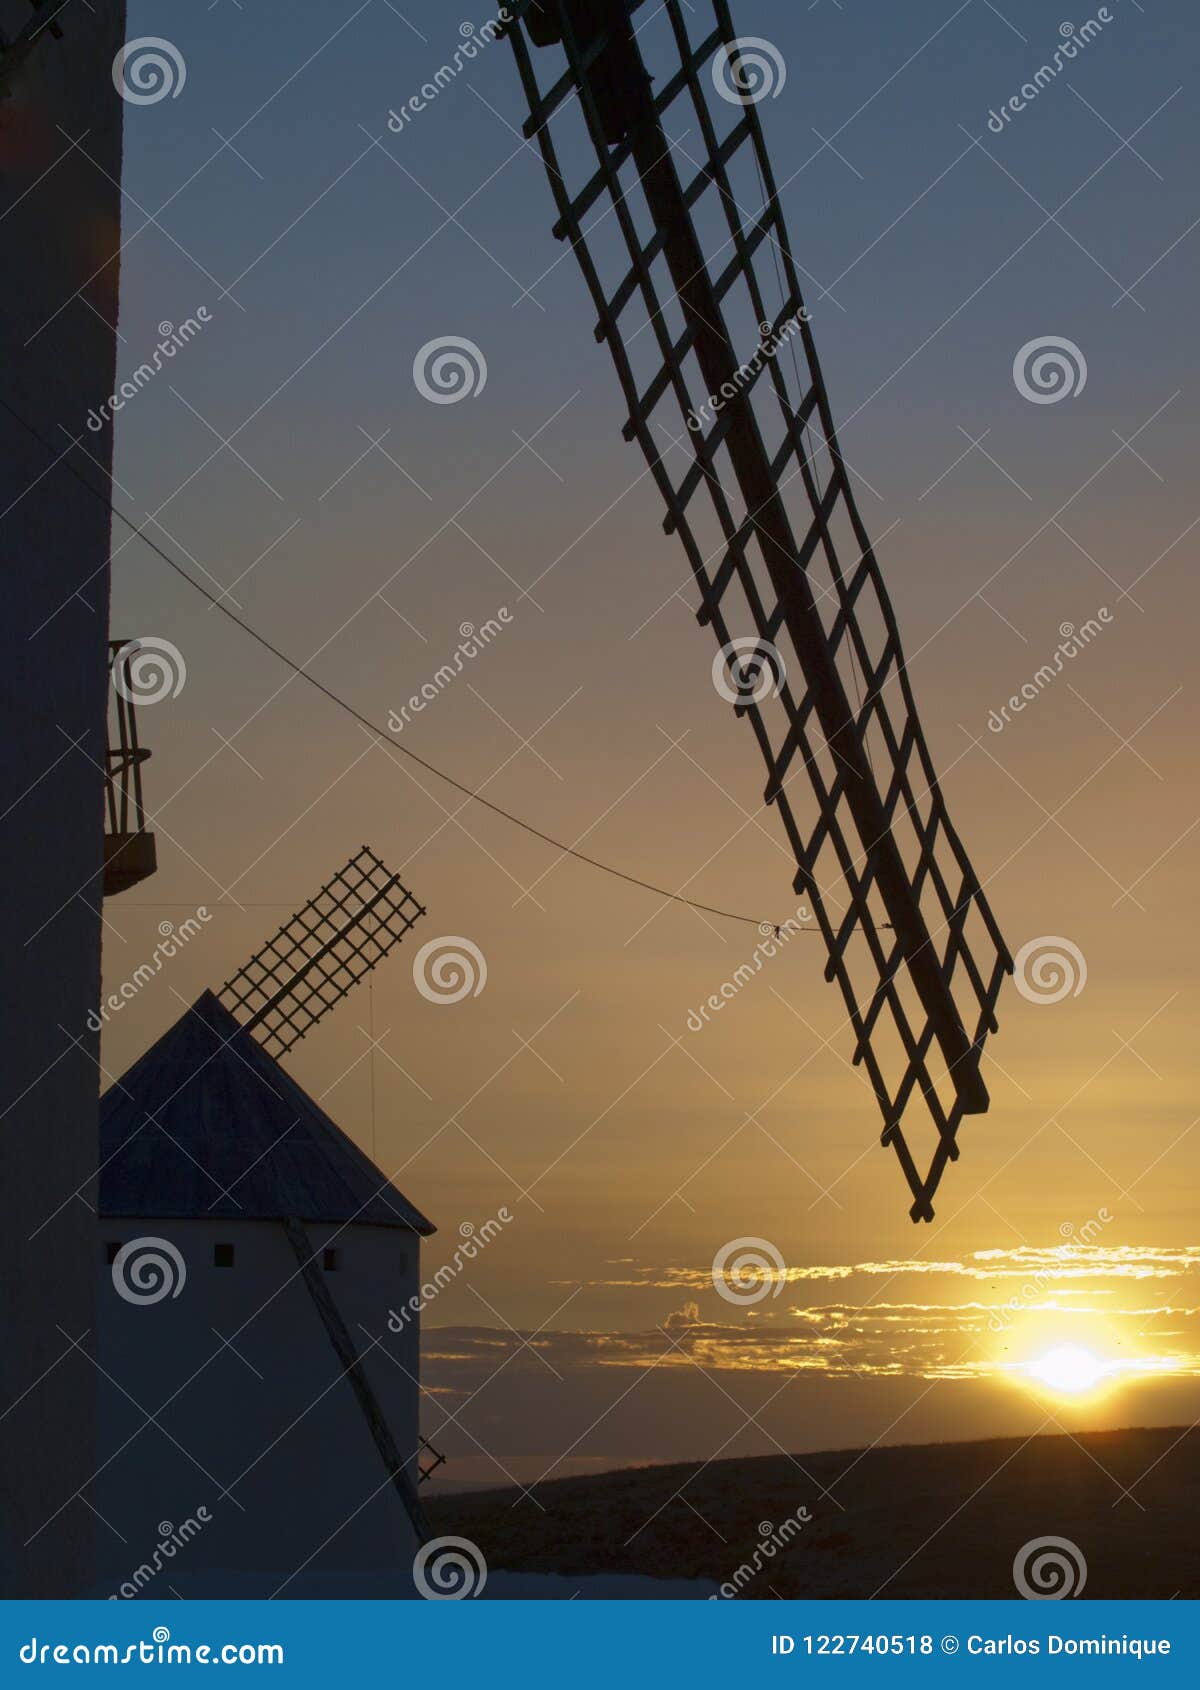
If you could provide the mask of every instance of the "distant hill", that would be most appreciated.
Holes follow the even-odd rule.
[[[1069,1538],[1087,1562],[1084,1597],[1161,1598],[1200,1596],[1200,1432],[1187,1428],[1133,1428],[1099,1433],[882,1448],[638,1468],[538,1484],[535,1501],[515,1489],[430,1498],[429,1511],[435,1533],[466,1536],[481,1547],[491,1568],[577,1575],[613,1572],[735,1583],[742,1598],[1004,1598],[1014,1596],[1013,1559],[1032,1539]],[[798,1532],[780,1530],[804,1506],[812,1517]]]

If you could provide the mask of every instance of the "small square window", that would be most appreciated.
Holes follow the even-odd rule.
[[[213,1265],[220,1268],[233,1267],[235,1258],[235,1246],[231,1243],[215,1243],[213,1249]]]
[[[105,1259],[107,1264],[111,1266],[116,1260],[118,1254],[122,1246],[120,1241],[109,1241],[105,1242]]]
[[[341,1266],[341,1250],[334,1248],[326,1248],[323,1252],[323,1267],[326,1272],[338,1271]]]

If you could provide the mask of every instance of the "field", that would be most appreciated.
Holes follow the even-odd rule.
[[[434,1532],[469,1537],[496,1569],[581,1575],[620,1572],[733,1585],[741,1598],[1002,1598],[1015,1596],[1014,1560],[1033,1539],[1067,1538],[1086,1566],[1083,1597],[1163,1598],[1200,1596],[1200,1433],[1187,1428],[1134,1429],[1098,1433],[845,1451],[633,1469],[539,1484],[535,1499],[512,1489],[435,1497],[429,1505]]]

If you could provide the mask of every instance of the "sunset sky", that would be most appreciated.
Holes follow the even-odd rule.
[[[740,925],[676,906],[556,854],[381,747],[115,527],[112,633],[171,640],[187,661],[180,695],[141,712],[160,872],[106,908],[105,983],[111,992],[201,905],[214,917],[104,1031],[104,1068],[119,1075],[207,985],[216,987],[364,841],[400,872],[429,914],[399,951],[289,1058],[289,1069],[440,1228],[424,1252],[431,1269],[503,1205],[514,1218],[425,1317],[426,1428],[458,1477],[499,1481],[637,1462],[1196,1418],[1200,1405],[1196,1216],[1200,1160],[1194,1054],[1196,480],[1195,34],[1186,0],[1110,0],[1110,22],[1000,136],[987,121],[1054,51],[1066,18],[1030,0],[739,1],[734,21],[783,55],[787,84],[760,108],[846,454],[896,607],[921,714],[950,807],[1012,950],[1051,935],[1077,947],[1079,992],[1050,1003],[1006,987],[985,1067],[993,1108],[965,1124],[930,1227],[915,1228],[815,934],[799,934],[697,1033],[687,1019],[796,908],[791,864],[749,731],[712,687],[712,633],[696,626],[694,586],[639,455],[621,440],[621,398],[573,257],[557,242],[544,167],[518,135],[526,111],[509,47],[492,44],[397,136],[386,120],[455,49],[463,17],[430,0],[155,7],[132,0],[129,33],[170,36],[188,64],[181,97],[127,110],[120,364],[135,368],[165,331],[205,307],[212,321],[117,419],[116,502],[228,606],[381,725],[455,652],[461,627],[511,613],[503,632],[397,739],[546,832],[634,875],[754,920]],[[486,987],[457,1005],[428,1002],[413,985],[416,948],[441,934],[467,937],[487,959]],[[487,360],[486,386],[462,404],[431,405],[413,384],[413,358],[442,335],[471,339]],[[1022,346],[1066,337],[1086,358],[1087,384],[1062,404],[1029,404],[1012,379]],[[713,1289],[713,1256],[742,1237],[770,1241],[785,1269],[760,1302],[733,1304]],[[1053,656],[1063,634],[1104,613],[1102,633],[1000,733],[988,721]],[[1065,1349],[1069,1389],[1048,1389],[1024,1364]],[[1082,1349],[1106,1369],[1095,1382],[1070,1359]]]

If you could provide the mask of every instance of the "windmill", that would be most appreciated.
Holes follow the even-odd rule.
[[[419,1436],[417,1323],[404,1331],[389,1354],[356,1338],[358,1329],[377,1330],[381,1292],[402,1301],[419,1285],[419,1246],[435,1228],[275,1060],[315,1027],[407,934],[426,911],[397,876],[365,845],[215,993],[207,992],[103,1095],[97,1211],[106,1230],[99,1347],[129,1401],[164,1397],[164,1382],[178,1374],[187,1384],[167,1397],[188,1420],[184,1436],[158,1455],[165,1462],[215,1436],[213,1461],[255,1475],[257,1508],[228,1522],[229,1537],[210,1541],[217,1566],[284,1564],[300,1534],[315,1530],[308,1479],[337,1443],[346,1485],[399,1500],[359,1525],[357,1554],[397,1566],[397,1521],[421,1543],[428,1534],[416,1487],[442,1460]],[[273,1363],[272,1389],[256,1398],[257,1421],[213,1361],[212,1333],[234,1328]],[[150,1496],[164,1509],[181,1480],[177,1468],[155,1466],[152,1452],[130,1477],[116,1468],[104,1511],[138,1508]],[[312,1381],[328,1363],[328,1345],[352,1397],[330,1386],[312,1403]],[[327,1498],[329,1526],[345,1519],[344,1497],[339,1489]],[[170,1317],[150,1335],[146,1305],[161,1302]],[[281,1450],[271,1474],[259,1468],[264,1450]]]
[[[894,1149],[912,1196],[911,1218],[927,1221],[963,1115],[985,1113],[989,1100],[979,1064],[1011,958],[950,818],[917,714],[893,611],[838,441],[756,105],[786,73],[771,43],[736,36],[726,0],[668,1],[643,9],[644,0],[514,0],[506,24],[530,111],[523,133],[540,148],[559,217],[553,232],[573,248],[597,311],[596,338],[610,349],[627,411],[624,437],[639,444],[666,505],[665,532],[679,535],[699,593],[698,620],[714,629],[735,709],[749,721],[768,769],[764,800],[776,810],[798,864],[794,885],[810,904],[827,947],[826,979],[839,985],[855,1047],[883,1115],[882,1143]],[[931,1150],[923,1172],[901,1123],[922,1109]],[[711,10],[712,23],[694,40],[695,17]]]

